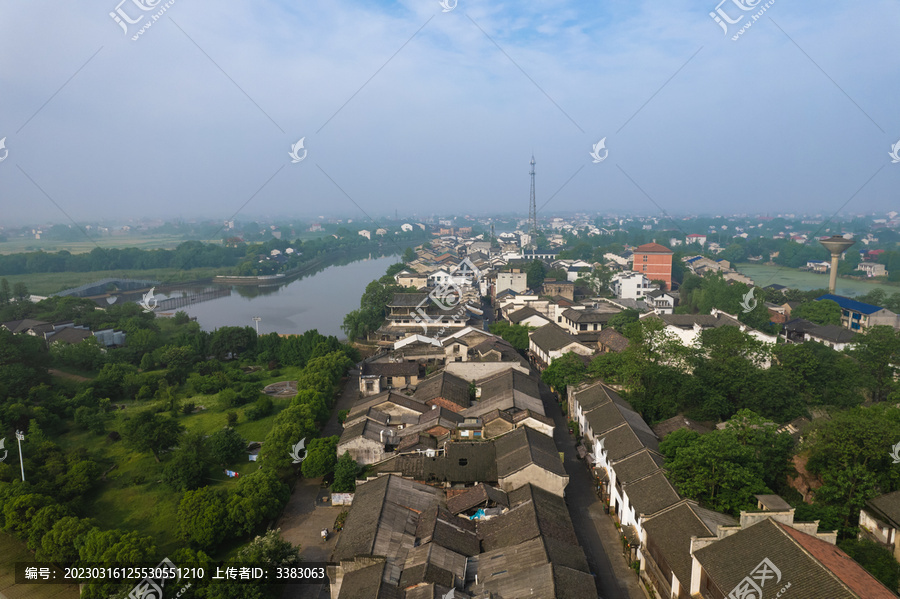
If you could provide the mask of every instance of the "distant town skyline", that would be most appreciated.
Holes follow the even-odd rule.
[[[5,224],[84,222],[133,218],[247,220],[266,214],[309,214],[325,208],[359,220],[394,213],[528,213],[530,155],[535,154],[538,216],[578,211],[659,215],[792,212],[824,215],[887,212],[897,207],[900,165],[890,157],[900,141],[900,57],[890,51],[900,4],[879,0],[865,9],[808,2],[772,4],[757,20],[729,5],[721,8],[748,29],[715,21],[715,2],[610,2],[598,7],[572,1],[533,3],[461,1],[448,11],[438,2],[356,2],[298,7],[283,1],[224,7],[210,2],[168,2],[165,9],[141,11],[136,4],[93,0],[77,5],[7,4],[0,26],[3,101],[0,116],[0,216]]]

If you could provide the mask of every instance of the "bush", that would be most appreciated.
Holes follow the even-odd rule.
[[[338,419],[339,423],[343,424],[349,414],[349,410],[340,410],[338,413]]]
[[[356,476],[359,471],[359,467],[357,463],[348,452],[345,452],[338,461],[335,470],[335,479],[331,490],[336,493],[349,493],[355,491],[356,481]]]
[[[271,414],[274,407],[272,399],[266,395],[258,399],[253,406],[249,407],[245,412],[245,414],[249,420],[253,421],[261,419]]]
[[[182,412],[186,415],[188,415],[192,413],[196,407],[196,404],[193,402],[185,402],[182,406],[181,408]]]
[[[218,431],[214,433],[207,439],[207,443],[212,459],[218,464],[223,466],[237,461],[242,458],[246,461],[244,455],[246,452],[247,441],[238,434],[234,429],[229,427]]]
[[[238,421],[238,415],[235,411],[230,411],[226,413],[226,422],[228,427],[233,427]]]

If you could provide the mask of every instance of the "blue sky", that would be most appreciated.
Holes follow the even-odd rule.
[[[163,7],[152,0],[128,0],[119,7],[129,18],[145,17],[125,34],[109,15],[119,0],[29,2],[0,0],[0,134],[10,155],[0,163],[0,221],[5,223],[157,217],[239,218],[343,213],[356,219],[395,213],[424,216],[435,213],[527,212],[529,159],[533,150],[537,163],[537,196],[545,216],[557,211],[659,214],[816,212],[897,210],[900,169],[887,154],[900,138],[900,55],[896,47],[900,2],[875,0],[864,7],[778,0],[734,42],[740,22],[725,35],[709,15],[717,2],[487,2],[463,0],[446,13],[437,0],[398,2],[245,2],[236,7],[202,0],[176,0],[135,42],[131,37]],[[745,23],[765,2],[746,12],[731,0],[721,10]],[[590,157],[591,146],[605,136],[609,156],[597,164]],[[287,153],[302,136],[307,156],[295,165]]]

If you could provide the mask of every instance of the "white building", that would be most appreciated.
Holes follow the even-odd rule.
[[[523,272],[498,272],[497,276],[495,292],[498,293],[508,289],[518,293],[522,293],[526,291],[527,287],[527,275]]]
[[[359,235],[364,237],[368,239],[371,239],[371,232],[368,230],[360,230],[358,233]]]
[[[649,292],[655,288],[651,286],[649,279],[641,273],[635,272],[621,272],[612,277],[610,284],[610,288],[618,299],[644,299]]]

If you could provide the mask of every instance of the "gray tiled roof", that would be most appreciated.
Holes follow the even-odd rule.
[[[414,394],[415,399],[423,403],[439,397],[446,399],[464,408],[469,406],[470,402],[469,389],[469,384],[466,380],[447,372],[442,372],[421,381],[418,385]]]
[[[894,491],[868,500],[866,503],[866,509],[874,516],[900,530],[900,491]]]
[[[549,323],[529,333],[529,337],[534,344],[546,352],[557,350],[579,341],[560,327],[553,323]]]
[[[413,376],[418,375],[419,367],[416,362],[410,362],[405,361],[401,362],[369,362],[364,364],[361,371],[362,376]]]
[[[703,434],[711,431],[711,429],[702,425],[698,422],[682,415],[678,415],[658,423],[652,429],[659,438],[661,440],[669,434],[677,430],[686,429],[694,431]]]
[[[428,295],[427,293],[399,293],[394,295],[391,301],[386,305],[389,307],[410,307],[412,308],[416,307],[425,300],[427,301]]]
[[[782,573],[782,584],[791,581],[791,597],[798,599],[888,599],[895,596],[837,547],[767,518],[762,521],[695,551],[694,555],[715,585],[726,595],[766,558]],[[770,592],[768,584],[763,590]]]
[[[499,478],[504,478],[532,464],[558,476],[567,477],[564,467],[559,458],[559,452],[552,438],[529,427],[520,427],[493,440],[496,447],[497,473]]]
[[[623,489],[626,494],[637,515],[651,515],[678,502],[681,498],[678,493],[668,480],[662,470],[636,481],[623,485]]]
[[[338,599],[401,599],[402,593],[399,588],[384,581],[383,576],[386,564],[383,560],[377,563],[345,574]]]
[[[566,545],[577,545],[577,540],[564,498],[529,484],[508,493],[513,508],[507,512],[488,520],[478,521],[477,529],[484,551],[490,551],[502,547],[509,547],[537,537],[554,540]]]
[[[611,317],[617,314],[613,312],[602,312],[590,310],[577,310],[570,308],[562,312],[562,316],[576,323],[607,323]]]
[[[476,524],[472,521],[454,515],[445,508],[435,505],[421,514],[419,518],[416,530],[416,537],[421,543],[431,542],[458,554],[470,557],[479,553],[480,549],[480,543],[476,531]]]
[[[499,505],[509,507],[509,502],[507,494],[503,491],[490,485],[484,484],[478,484],[469,488],[464,492],[447,499],[447,508],[451,513],[458,514],[490,501]]]
[[[722,326],[742,326],[741,322],[720,313],[715,315],[707,314],[665,314],[654,316],[662,319],[668,325],[675,326],[681,328],[692,328],[695,324],[703,328],[718,328]]]
[[[617,480],[624,484],[628,483],[648,475],[662,468],[664,459],[659,453],[649,449],[644,449],[627,458],[615,462],[610,464],[615,472]]]
[[[698,515],[694,509],[695,505],[684,499],[683,501],[644,520],[642,526],[647,536],[648,544],[656,547],[662,553],[661,557],[684,587],[690,585],[692,559],[690,554],[691,536],[701,538],[715,536],[715,530],[709,528]]]
[[[420,513],[443,501],[443,493],[439,490],[395,476],[384,476],[357,486],[353,504],[333,554],[334,560],[351,559],[357,555],[394,555],[401,551],[402,545],[408,544],[408,548],[401,552],[405,560],[406,551],[413,546],[414,538],[413,533]]]

